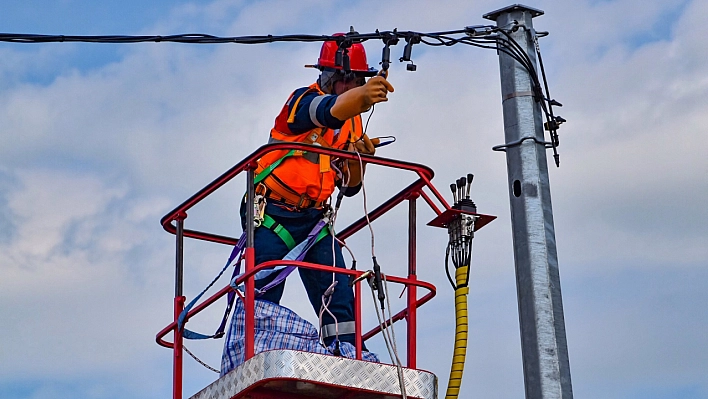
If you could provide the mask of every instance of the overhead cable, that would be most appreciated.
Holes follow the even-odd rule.
[[[556,148],[559,144],[557,130],[566,119],[554,114],[552,106],[563,106],[550,96],[537,38],[546,36],[547,32],[537,32],[516,21],[508,27],[499,27],[491,25],[468,26],[463,29],[436,32],[394,31],[377,31],[370,33],[360,33],[353,30],[343,35],[310,35],[306,34],[234,36],[226,37],[195,33],[170,35],[57,35],[0,33],[0,42],[23,43],[81,42],[86,43],[126,43],[165,42],[196,44],[260,44],[282,42],[313,42],[336,41],[343,50],[355,43],[360,43],[371,40],[381,40],[384,44],[381,65],[387,71],[390,60],[390,48],[403,39],[406,43],[400,62],[409,62],[406,70],[415,71],[417,67],[411,62],[412,46],[419,43],[435,47],[447,47],[459,44],[464,44],[486,49],[491,49],[508,55],[521,65],[530,75],[532,82],[533,97],[540,105],[546,120],[544,127],[551,135],[550,146],[554,152],[555,164],[560,165]],[[534,62],[511,34],[522,29],[533,38],[541,75],[537,73]]]

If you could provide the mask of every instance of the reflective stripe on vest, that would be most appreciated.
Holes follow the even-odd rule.
[[[330,164],[331,158],[327,155],[321,155],[303,151],[296,151],[292,154],[287,150],[269,152],[259,160],[256,174],[260,176],[265,170],[270,170],[262,180],[269,189],[283,197],[291,196],[300,197],[304,195],[307,199],[317,202],[325,201],[334,191],[336,174]],[[277,126],[285,126],[284,119],[293,120],[300,100],[307,94],[314,92],[325,96],[317,84],[312,84],[298,99],[291,95],[278,116],[274,127],[271,131],[269,143],[279,142],[291,142],[320,145],[326,148],[347,149],[348,144],[357,140],[363,135],[360,116],[356,116],[346,121],[337,135],[333,129],[319,127],[300,134],[290,134],[277,130]]]

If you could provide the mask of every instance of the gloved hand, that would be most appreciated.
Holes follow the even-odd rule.
[[[362,113],[370,109],[373,104],[388,101],[387,94],[394,91],[393,87],[383,76],[377,76],[368,80],[365,85],[351,89],[339,95],[338,96],[334,105],[330,111],[332,116],[342,121],[346,120]]]

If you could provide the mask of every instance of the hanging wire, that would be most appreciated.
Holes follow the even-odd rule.
[[[383,311],[378,308],[377,304],[377,300],[376,296],[374,292],[375,290],[373,286],[373,279],[368,279],[370,289],[374,306],[379,324],[380,330],[382,333],[387,350],[392,363],[395,363],[394,359],[395,357],[392,350],[391,345],[385,332],[387,328],[385,321],[385,315],[386,314],[382,315]]]
[[[360,170],[362,171],[362,177],[361,181],[363,200],[363,206],[365,214],[365,218],[367,223],[367,225],[370,231],[371,241],[371,253],[372,257],[375,257],[375,240],[374,231],[371,224],[367,207],[367,198],[365,185],[363,175],[364,177],[364,167],[362,159],[360,153],[356,152],[360,166]]]
[[[389,316],[388,320],[392,320],[388,329],[385,322],[386,316],[384,308],[380,312],[376,302],[377,299],[374,293],[373,282],[373,277],[368,280],[374,306],[385,343],[392,363],[396,366],[397,370],[402,399],[406,399],[407,397],[402,366],[398,353],[393,324],[393,317],[391,310],[390,297],[388,291],[388,286],[385,274],[382,273],[382,286],[377,287],[378,290],[384,290]],[[374,231],[370,221],[367,206],[367,201],[364,177],[364,165],[360,154],[357,150],[356,152],[360,166],[363,197],[363,206],[367,223],[371,236],[371,257],[375,259],[375,246]]]
[[[388,284],[386,279],[386,275],[382,275],[388,310],[388,320],[392,320],[391,321],[390,327],[385,329],[389,332],[389,338],[392,342],[392,349],[395,356],[395,364],[397,368],[402,399],[406,399],[407,397],[402,363],[399,357],[397,348],[397,344],[395,335],[395,331],[393,323],[393,317],[391,309],[390,296],[388,290]]]
[[[196,361],[204,367],[211,371],[216,372],[214,373],[220,374],[220,371],[210,366],[200,359],[195,355],[184,345],[183,344],[183,349]]]

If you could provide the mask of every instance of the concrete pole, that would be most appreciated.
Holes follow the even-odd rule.
[[[499,52],[505,137],[514,249],[525,389],[527,399],[573,398],[558,267],[546,152],[541,108],[534,98],[531,78],[527,70],[507,54]],[[516,4],[484,15],[484,18],[496,21],[498,27],[510,30],[516,20],[522,27],[511,34],[530,58],[535,69],[536,65],[535,48],[529,32],[532,27],[532,18],[543,14],[543,11]]]

